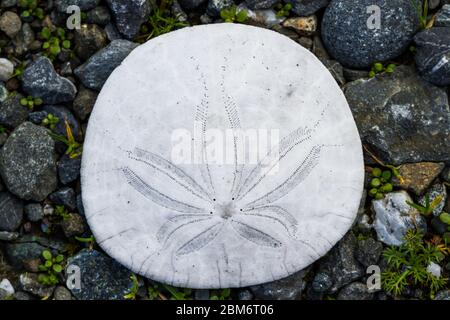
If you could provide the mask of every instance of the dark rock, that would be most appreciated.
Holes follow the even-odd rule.
[[[367,80],[359,80],[347,84],[344,90],[363,141],[376,149],[378,156],[388,163],[400,164],[426,161],[437,162],[450,162],[450,112],[447,94],[444,89],[432,85],[421,80],[410,67],[398,67],[393,74],[386,74]]]
[[[67,267],[72,265],[80,267],[81,283],[81,289],[70,289],[72,293],[77,299],[86,300],[122,300],[126,294],[128,294],[133,286],[133,282],[130,277],[133,274],[128,270],[112,259],[94,250],[88,250],[84,249],[68,260]]]
[[[220,16],[220,12],[224,9],[228,8],[234,5],[234,1],[232,0],[209,0],[206,11],[207,14],[212,17],[216,17]],[[270,1],[272,0],[267,0]]]
[[[20,101],[23,96],[19,94],[8,98],[3,102],[0,103],[0,125],[1,125],[10,129],[14,129],[16,127],[26,120],[30,111],[27,107],[21,105]]]
[[[20,280],[20,286],[23,291],[30,293],[41,298],[47,298],[51,296],[53,292],[55,287],[53,286],[47,286],[40,283],[39,283],[37,274],[29,273],[25,273],[20,275],[19,282]]]
[[[112,12],[116,25],[120,33],[124,35],[126,38],[130,39],[134,37],[139,33],[141,25],[145,22],[149,14],[151,9],[148,1],[138,0],[107,0],[107,4]]]
[[[85,215],[82,199],[82,197],[80,193],[78,196],[77,194],[77,209],[80,214],[84,216]]]
[[[0,172],[4,182],[10,191],[21,199],[28,200],[41,201],[56,188],[57,183],[56,164],[54,150],[55,145],[54,141],[48,134],[46,129],[28,122],[25,122],[14,130],[3,147],[0,154]]]
[[[42,204],[36,203],[29,203],[31,204],[27,204],[24,208],[25,213],[29,221],[34,222],[36,222],[42,219],[43,217],[43,209],[41,205]]]
[[[72,300],[72,296],[69,290],[66,288],[62,286],[57,286],[54,291],[53,294],[53,298],[54,300],[65,301]]]
[[[311,15],[315,13],[321,9],[326,7],[329,3],[329,0],[287,0],[286,2],[291,4],[293,6],[292,7],[291,11],[297,15],[300,16],[307,16]]]
[[[19,237],[19,233],[16,232],[0,231],[0,241],[11,241],[15,240]]]
[[[450,27],[450,4],[445,4],[437,14],[435,20],[434,26],[437,27]]]
[[[278,1],[276,0],[245,0],[245,5],[246,3],[247,7],[253,10],[266,9],[272,8]]]
[[[77,92],[76,88],[72,82],[66,78],[59,76],[56,72],[50,60],[45,57],[40,57],[35,61],[28,65],[23,74],[22,81],[22,87],[25,92],[35,98],[41,98],[45,104],[54,104],[71,101],[75,98]]]
[[[333,76],[339,86],[343,86],[346,82],[345,78],[344,77],[344,73],[342,65],[338,62],[334,60],[321,60],[322,62]]]
[[[75,113],[81,120],[85,120],[91,112],[95,104],[98,94],[97,92],[91,90],[81,86],[75,99],[73,103],[73,109]]]
[[[439,175],[446,165],[444,163],[422,162],[419,163],[405,164],[400,166],[398,169],[399,174],[403,179],[402,184],[398,179],[394,177],[393,182],[395,186],[403,188],[413,192],[417,195],[422,195],[431,184]]]
[[[114,23],[111,22],[106,25],[104,29],[105,32],[109,41],[111,41],[118,40],[123,38],[122,36],[117,29]]]
[[[33,259],[40,258],[42,253],[46,248],[38,243],[34,242],[26,242],[22,243],[6,243],[5,248],[6,258],[10,265],[18,269],[23,269],[26,262]]]
[[[420,197],[418,201],[421,205],[425,206],[426,205],[427,197],[428,196],[430,202],[433,202],[436,198],[441,197],[442,199],[436,206],[433,210],[432,213],[434,216],[438,216],[442,211],[445,205],[447,197],[446,186],[443,184],[437,183],[427,190],[426,194]]]
[[[75,30],[75,51],[79,58],[86,60],[98,51],[107,45],[107,37],[105,31],[96,24],[83,24],[80,29]]]
[[[21,29],[18,34],[17,34],[13,40],[13,43],[15,48],[15,52],[17,56],[21,56],[23,55],[30,50],[30,48],[34,42],[35,40],[35,36],[33,30],[30,25],[29,23],[24,23]]]
[[[72,131],[75,140],[80,141],[82,140],[82,134],[81,129],[78,122],[74,116],[66,107],[58,105],[47,105],[42,108],[42,111],[46,112],[47,114],[51,114],[59,119],[58,122],[53,130],[56,133],[60,135],[66,136],[66,126],[65,122],[67,121]]]
[[[254,295],[256,299],[269,300],[293,300],[300,299],[302,293],[306,286],[306,282],[304,278],[309,271],[309,268],[307,268],[291,275],[286,278],[272,282],[254,286],[250,287],[250,289]]]
[[[358,241],[357,248],[355,255],[356,258],[363,266],[368,267],[372,265],[376,265],[380,257],[383,250],[383,245],[372,238],[366,238],[368,239]]]
[[[76,208],[76,197],[75,192],[72,188],[68,187],[64,187],[51,194],[49,197],[50,200],[55,203],[59,205],[63,205],[69,209],[70,210],[75,210]]]
[[[23,205],[21,201],[9,193],[3,191],[0,195],[0,231],[15,231],[19,227],[22,222],[23,216]]]
[[[13,7],[17,5],[17,0],[2,0],[0,3],[0,7],[3,8],[8,8]]]
[[[66,237],[69,238],[78,235],[80,235],[85,232],[86,228],[85,227],[83,218],[78,214],[74,213],[70,213],[67,218],[66,218],[62,221],[61,226]]]
[[[29,113],[29,120],[33,123],[38,125],[42,124],[42,121],[48,116],[48,112],[44,111],[35,111],[37,112],[33,112]]]
[[[450,167],[446,167],[448,168],[445,168],[442,172],[441,176],[444,181],[448,183],[450,183]]]
[[[344,67],[343,72],[345,78],[348,82],[355,81],[361,79],[368,78],[369,76],[369,72],[365,70],[358,70],[346,68],[345,69]]]
[[[346,67],[365,68],[376,62],[385,61],[392,59],[402,54],[408,47],[419,25],[416,9],[410,1],[398,0],[359,0],[355,1],[341,0],[333,0],[327,8],[322,21],[322,37],[325,45],[332,56]],[[372,5],[377,5],[381,10],[381,27],[370,29],[368,25],[370,14],[367,13],[367,8]]]
[[[326,292],[332,287],[333,283],[333,279],[328,273],[322,272],[318,272],[315,276],[312,282],[312,290],[318,293],[324,293]]]
[[[199,290],[195,290],[194,295],[195,300],[209,300],[210,298],[210,293],[208,289],[197,289]]]
[[[55,0],[56,7],[59,12],[63,13],[67,13],[67,8],[72,5],[75,5],[79,7],[81,11],[85,11],[90,10],[94,8],[99,4],[100,0]]]
[[[80,173],[81,163],[81,159],[80,157],[74,158],[70,158],[69,156],[65,155],[63,156],[62,156],[58,163],[58,172],[59,178],[62,184],[67,184],[72,182],[76,180],[78,177]]]
[[[367,285],[359,282],[354,282],[344,287],[339,293],[337,297],[337,300],[373,300],[374,296],[374,294],[369,292]]]
[[[35,300],[35,298],[31,295],[25,292],[21,291],[14,293],[14,299],[18,300],[23,301]]]
[[[434,217],[431,221],[431,225],[435,233],[439,235],[442,235],[448,231],[449,226],[445,223],[441,221],[440,217]]]
[[[101,26],[106,26],[111,20],[111,16],[109,11],[107,7],[103,6],[99,6],[87,12],[86,19],[87,23],[96,24],[100,25]]]
[[[445,86],[450,85],[450,27],[435,27],[418,33],[414,38],[416,45],[415,61],[419,72],[424,79],[434,84],[441,86]]]
[[[208,1],[209,0],[179,0],[179,2],[182,8],[188,11],[191,11],[199,7]]]
[[[125,40],[114,40],[107,46],[92,56],[81,66],[75,69],[74,73],[81,81],[85,87],[99,91],[109,76],[116,67],[120,65],[120,64],[132,50],[138,46],[138,44]]]
[[[253,295],[250,290],[245,289],[244,290],[240,290],[238,293],[238,300],[243,301],[253,300]]]
[[[443,291],[439,291],[436,295],[434,300],[450,300],[450,290],[441,290]]]

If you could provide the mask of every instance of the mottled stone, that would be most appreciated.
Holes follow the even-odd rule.
[[[63,155],[60,159],[58,163],[58,172],[59,180],[60,180],[62,184],[66,184],[70,183],[74,181],[79,177],[81,165],[81,157],[71,158],[67,155]]]
[[[10,79],[14,72],[14,67],[13,63],[9,60],[4,58],[0,58],[0,81],[6,81]]]
[[[67,218],[66,218],[61,222],[61,226],[66,237],[69,238],[78,235],[82,234],[86,229],[85,227],[83,218],[78,214],[74,213],[70,213]]]
[[[291,28],[301,35],[311,35],[315,33],[317,29],[317,18],[314,14],[313,16],[303,17],[295,17],[286,19],[282,24],[284,27]]]
[[[253,10],[266,9],[272,8],[277,2],[278,4],[278,0],[245,0],[245,3],[248,7],[249,8]]]
[[[344,287],[339,293],[337,297],[337,300],[373,300],[374,296],[374,294],[369,292],[367,285],[367,284],[362,283],[358,282],[354,282]]]
[[[431,184],[439,175],[445,167],[445,163],[421,162],[419,163],[414,163],[401,165],[398,169],[399,174],[404,181],[401,181],[395,177],[394,177],[393,181],[395,186],[403,188],[415,193],[417,195],[422,195],[425,191]]]
[[[83,24],[80,29],[75,29],[75,51],[78,57],[82,59],[82,60],[86,60],[98,51],[107,45],[107,37],[105,32],[102,28],[95,24]]]
[[[57,286],[54,291],[53,294],[53,298],[54,300],[65,301],[72,300],[72,296],[69,290],[65,287],[61,286]]]
[[[15,13],[11,11],[5,11],[0,17],[0,30],[4,32],[8,37],[13,38],[17,35],[20,30],[22,26],[22,23],[20,17]]]
[[[86,20],[88,23],[101,25],[102,26],[106,26],[111,20],[111,16],[109,11],[107,7],[103,6],[99,6],[87,12],[86,16]]]
[[[49,286],[41,284],[38,280],[38,276],[37,274],[29,273],[23,273],[25,274],[21,274],[19,279],[21,291],[22,290],[37,296],[41,298],[49,298],[53,293],[55,286]]]
[[[311,15],[315,13],[321,9],[326,7],[329,3],[330,0],[286,0],[286,2],[291,4],[293,6],[292,7],[291,11],[297,15],[300,16],[307,16]]]
[[[76,115],[82,120],[88,119],[87,118],[93,109],[98,93],[94,91],[81,86],[75,99],[73,103],[73,110]]]
[[[372,238],[368,238],[357,242],[357,248],[355,254],[356,259],[363,265],[366,267],[368,267],[372,265],[376,265],[380,257],[383,250],[383,246],[380,242],[376,241]]]
[[[3,191],[0,195],[0,231],[15,231],[20,225],[22,221],[23,215],[23,205],[21,201],[9,193]]]
[[[130,39],[134,37],[139,33],[141,25],[147,18],[150,13],[150,6],[148,0],[106,0],[107,3],[112,13],[117,27],[120,33],[124,35],[126,38]]]
[[[213,17],[217,17],[219,16],[221,11],[234,5],[234,1],[232,0],[209,0],[208,3],[206,11],[209,16]]]
[[[450,4],[445,4],[436,15],[434,26],[437,27],[450,27]]]
[[[431,188],[427,190],[426,194],[420,197],[418,201],[421,205],[425,206],[426,204],[426,200],[427,196],[428,196],[430,203],[438,197],[442,199],[433,210],[432,213],[434,216],[438,216],[442,211],[444,208],[447,198],[447,193],[445,184],[441,184],[437,183],[439,184],[434,184]]]
[[[12,96],[8,97],[4,102],[0,102],[0,125],[10,129],[14,129],[22,123],[27,119],[30,111],[27,107],[21,105],[20,101],[23,96],[19,94]]]
[[[64,205],[66,207],[70,210],[75,210],[76,206],[76,199],[75,192],[72,188],[68,187],[64,187],[49,195],[49,199],[56,204],[60,205]]]
[[[43,209],[40,203],[31,203],[29,204],[28,204],[24,207],[24,211],[26,215],[28,220],[32,222],[36,222],[42,219],[43,217]]]

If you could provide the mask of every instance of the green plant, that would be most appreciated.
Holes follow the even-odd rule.
[[[392,171],[390,169],[384,170],[377,167],[372,168],[371,174],[372,178],[370,184],[371,188],[369,191],[369,195],[374,198],[378,200],[383,198],[385,194],[390,192],[393,190],[393,186],[391,182],[392,175]]]
[[[412,4],[416,9],[421,28],[426,29],[432,27],[434,21],[432,20],[428,21],[428,13],[429,7],[428,0],[411,0]]]
[[[0,134],[4,134],[6,132],[6,128],[4,126],[0,125]]]
[[[223,289],[218,292],[218,293],[211,296],[210,299],[211,300],[226,300],[230,299],[231,291],[231,289],[227,288],[228,289]]]
[[[26,63],[24,62],[20,62],[15,68],[14,72],[12,76],[12,78],[14,77],[18,77],[16,78],[21,79],[24,71],[26,67]]]
[[[282,3],[278,3],[275,7],[276,11],[277,9],[276,16],[279,18],[285,17],[289,16],[290,12],[290,11],[292,8],[292,4],[288,3],[287,3],[283,5]]]
[[[171,295],[170,300],[188,300],[192,298],[191,296],[192,294],[192,289],[186,288],[177,288],[167,285],[163,285],[163,286]]]
[[[423,241],[423,236],[419,231],[409,230],[404,238],[405,242],[399,246],[390,246],[384,250],[383,255],[386,260],[388,265],[386,271],[382,273],[382,284],[385,290],[395,295],[400,295],[408,285],[413,285],[420,286],[430,291],[431,296],[432,295],[447,284],[448,279],[443,277],[436,277],[426,270],[431,263],[438,263],[444,259],[444,255],[441,249],[433,243]]]
[[[45,273],[38,275],[38,280],[41,284],[48,285],[55,285],[59,283],[59,276],[63,270],[64,260],[64,256],[61,254],[59,254],[54,257],[49,250],[44,250],[42,253],[43,260],[43,264],[39,265],[38,270]]]
[[[134,300],[136,299],[136,295],[139,289],[139,284],[137,276],[133,274],[130,278],[133,282],[133,284],[130,290],[130,293],[126,294],[124,297],[125,299]]]
[[[67,121],[68,120],[65,120],[66,132],[66,136],[56,134],[50,131],[48,133],[52,138],[65,144],[67,147],[65,154],[69,156],[71,158],[75,158],[81,155],[82,151],[82,144],[77,142],[74,137],[70,126]]]
[[[21,13],[21,17],[25,18],[34,17],[35,17],[41,20],[44,19],[44,11],[42,8],[38,7],[38,0],[19,0],[18,2],[18,6],[24,10]]]
[[[390,170],[391,170],[392,174],[397,178],[400,183],[400,184],[404,184],[405,182],[403,178],[400,174],[399,172],[399,168],[393,165],[387,164],[382,161],[371,152],[369,148],[365,145],[363,145],[364,150],[368,153],[371,158],[381,166]]]
[[[49,59],[54,60],[59,53],[61,52],[62,48],[66,49],[70,49],[71,45],[71,42],[67,36],[65,30],[60,27],[56,28],[53,30],[48,27],[45,27],[41,30],[40,35],[44,41],[42,48],[46,50],[45,54]]]
[[[56,126],[59,121],[59,118],[55,116],[50,113],[49,113],[46,118],[45,117],[42,121],[42,125],[44,126],[48,126],[51,130],[54,130]]]
[[[383,73],[384,72],[388,73],[392,73],[395,71],[396,65],[391,63],[386,66],[379,62],[376,62],[372,67],[370,72],[369,73],[369,77],[373,78],[377,74]]]
[[[442,222],[448,225],[448,229],[450,232],[450,214],[446,212],[442,212],[439,217]]]
[[[67,220],[69,218],[69,214],[68,210],[63,206],[65,205],[57,205],[54,210],[54,213],[55,215],[63,220]]]
[[[35,106],[39,106],[42,105],[43,101],[41,98],[35,98],[31,96],[27,96],[20,99],[20,104],[27,107],[31,110],[33,110]]]
[[[416,209],[423,215],[425,216],[429,216],[434,210],[442,201],[443,200],[443,196],[438,196],[433,200],[431,202],[430,197],[428,192],[425,196],[425,203],[424,205],[418,204],[408,201],[406,201],[407,204]]]
[[[242,23],[246,21],[248,17],[248,13],[246,10],[238,9],[234,4],[233,6],[221,10],[220,15],[220,16],[224,21],[225,22],[235,22]]]

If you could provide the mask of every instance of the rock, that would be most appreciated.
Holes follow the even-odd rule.
[[[450,162],[450,111],[447,94],[444,89],[432,85],[421,80],[416,74],[412,68],[399,66],[393,74],[384,74],[368,80],[360,80],[349,83],[345,86],[344,91],[356,121],[362,140],[377,150],[378,156],[388,163],[400,164],[426,161],[437,162]]]
[[[10,129],[14,129],[22,123],[27,119],[30,112],[28,108],[20,104],[20,100],[23,96],[19,94],[9,97],[3,102],[0,103],[0,125]]]
[[[434,26],[437,27],[450,27],[450,4],[445,4],[441,9],[436,15]]]
[[[313,280],[311,285],[312,289],[313,290],[318,293],[324,293],[326,292],[332,287],[333,283],[333,279],[328,273],[324,272],[318,272],[315,276]]]
[[[49,136],[46,129],[28,122],[24,122],[12,132],[2,149],[0,155],[0,173],[9,191],[22,199],[27,200],[41,201],[56,188],[57,183],[56,164],[54,151],[55,143],[53,139]]]
[[[81,194],[78,194],[77,197],[77,209],[79,213],[80,214],[84,216],[85,216],[84,206],[83,205],[82,198]]]
[[[1,300],[7,297],[8,296],[14,295],[15,291],[14,288],[9,280],[5,278],[0,281],[0,300]],[[4,293],[2,294],[1,292],[3,292]],[[1,296],[3,295],[3,297]]]
[[[69,238],[81,234],[86,230],[83,219],[79,214],[74,213],[70,213],[68,217],[62,221],[61,226],[66,237]]]
[[[450,27],[435,27],[421,32],[415,35],[414,40],[416,44],[416,49],[415,60],[418,71],[424,79],[438,86],[445,86],[450,85]]]
[[[63,187],[50,195],[49,198],[51,201],[59,205],[63,205],[69,209],[70,210],[75,210],[76,208],[76,197],[75,192],[72,188],[68,187]]]
[[[291,4],[293,6],[292,7],[291,11],[297,15],[300,16],[308,16],[313,14],[320,10],[320,9],[324,8],[329,4],[329,0],[287,0],[286,2]]]
[[[356,259],[360,262],[363,266],[368,267],[372,265],[376,265],[379,260],[383,250],[383,245],[379,242],[376,241],[372,238],[368,238],[364,240],[358,241],[357,248],[355,254]]]
[[[14,267],[18,269],[24,268],[24,264],[28,261],[33,259],[40,258],[41,253],[47,248],[37,243],[33,242],[28,243],[26,242],[24,243],[7,243],[5,246],[5,251],[8,262]]]
[[[344,73],[342,65],[338,62],[334,60],[325,60],[321,59],[322,62],[327,68],[333,76],[339,86],[341,86],[345,85],[346,81],[344,77]]]
[[[238,300],[243,301],[253,300],[253,295],[250,290],[244,289],[245,290],[240,290],[238,293]]]
[[[285,27],[290,28],[296,31],[298,34],[303,35],[311,35],[315,33],[317,29],[317,17],[314,15],[310,16],[304,17],[299,17],[289,18],[284,21],[282,25]]]
[[[121,35],[117,29],[114,23],[110,22],[105,26],[104,30],[106,34],[109,41],[112,41],[122,39],[122,37]]]
[[[87,60],[91,56],[101,49],[107,45],[107,37],[105,31],[96,24],[83,24],[80,29],[75,30],[75,51],[78,57],[83,60]]]
[[[424,206],[426,205],[426,196],[428,195],[430,203],[438,197],[442,197],[442,199],[432,212],[433,216],[437,216],[442,212],[445,205],[447,199],[447,195],[446,188],[444,184],[434,184],[427,192],[426,194],[419,198],[418,203]]]
[[[364,271],[362,267],[354,257],[354,253],[356,249],[357,241],[352,232],[348,232],[344,237],[323,259],[320,264],[319,269],[319,273],[325,273],[331,276],[333,285],[331,287],[328,291],[328,293],[334,294],[342,287],[360,278],[364,275]]]
[[[234,5],[234,1],[232,0],[209,0],[206,11],[207,14],[212,17],[216,17],[220,16],[220,12],[224,9],[226,9]]]
[[[13,63],[9,60],[4,58],[0,58],[0,81],[6,81],[10,79],[14,72],[14,67]]]
[[[373,300],[374,296],[374,294],[369,292],[367,285],[359,282],[354,282],[344,287],[339,293],[337,297],[337,300]]]
[[[35,111],[37,112],[33,112],[29,113],[29,120],[33,123],[39,125],[41,125],[43,120],[48,116],[48,112],[44,111]]]
[[[406,164],[402,165],[398,168],[399,175],[404,179],[402,184],[398,179],[394,177],[393,182],[394,182],[394,186],[403,188],[415,193],[417,195],[422,195],[431,184],[439,175],[445,167],[444,163],[423,162],[419,163]]]
[[[87,12],[86,19],[87,23],[100,25],[101,26],[106,26],[111,20],[111,16],[109,11],[107,7],[103,6],[99,6]]]
[[[5,11],[0,17],[0,30],[4,32],[8,37],[13,38],[17,35],[20,30],[22,26],[22,23],[20,18],[16,13],[9,11]]]
[[[72,300],[72,296],[69,290],[66,288],[62,286],[57,286],[54,291],[53,294],[53,299],[56,300],[65,301]]]
[[[269,300],[296,300],[301,298],[301,295],[306,286],[306,282],[304,279],[310,269],[308,268],[290,275],[286,278],[272,282],[254,286],[250,287],[250,289],[254,295],[256,299]]]
[[[14,299],[17,300],[24,301],[35,300],[35,298],[31,295],[25,292],[19,291],[14,294]]]
[[[82,120],[84,120],[88,117],[92,110],[95,104],[98,94],[96,92],[81,86],[75,99],[73,103],[73,110],[78,117]]]
[[[80,157],[74,158],[70,158],[69,156],[65,155],[63,156],[62,156],[58,163],[58,172],[59,178],[62,184],[67,184],[72,182],[76,180],[78,177],[80,173],[81,163],[81,159]]]
[[[322,21],[322,37],[325,45],[332,56],[346,67],[363,68],[371,66],[374,62],[386,61],[395,58],[403,53],[408,47],[412,40],[415,33],[419,26],[416,9],[410,1],[398,0],[359,0],[355,1],[339,0],[333,0],[327,8]],[[377,5],[381,10],[381,28],[369,28],[367,24],[371,25],[370,14],[366,13],[370,5]]]
[[[439,291],[436,295],[434,299],[435,300],[450,300],[450,290],[441,290],[443,291]]]
[[[172,15],[178,19],[178,21],[183,22],[188,22],[188,17],[177,0],[173,0],[172,3],[171,9]],[[214,0],[219,6],[219,3],[222,1],[218,0]],[[200,17],[200,21],[202,16],[207,16],[209,15],[205,14]],[[225,1],[222,2],[225,3]]]
[[[13,40],[13,43],[15,47],[15,52],[17,56],[21,56],[23,55],[30,50],[30,48],[34,42],[35,41],[35,37],[34,32],[29,23],[24,23],[22,27],[17,35]]]
[[[441,277],[442,269],[439,265],[431,261],[427,267],[426,271],[433,276],[439,278]]]
[[[130,39],[134,37],[138,34],[140,30],[141,24],[145,22],[149,14],[151,9],[148,1],[144,0],[107,0],[107,4],[112,12],[117,28],[121,34],[123,34],[126,38]]]
[[[191,11],[197,8],[203,4],[206,3],[207,0],[180,0],[178,1],[182,8],[188,11]]]
[[[445,182],[450,183],[450,167],[448,167],[444,169],[441,175],[442,178]]]
[[[7,100],[8,96],[9,98],[9,94],[8,90],[5,85],[2,84],[4,83],[0,83],[0,103],[2,103]]]
[[[253,10],[266,9],[272,8],[278,1],[276,0],[245,0],[245,5],[246,3],[247,7]]]
[[[238,10],[246,10],[247,12],[247,21],[249,24],[253,24],[257,26],[269,27],[269,28],[279,24],[283,22],[286,19],[283,17],[277,17],[276,13],[275,11],[271,9],[263,10],[253,10],[247,9],[240,5]]]
[[[85,11],[90,10],[94,8],[99,4],[100,0],[55,0],[55,4],[58,11],[62,13],[67,13],[67,8],[72,5],[78,6],[79,7],[81,11]]]
[[[400,191],[387,194],[384,199],[376,200],[372,200],[372,209],[375,214],[374,227],[377,233],[378,240],[388,245],[393,245],[398,246],[404,243],[404,237],[409,229],[416,229],[416,227],[420,229],[422,233],[426,233],[426,224],[425,220],[416,209],[407,204],[407,202],[413,202],[413,201],[406,191]]]
[[[449,226],[445,223],[441,221],[440,217],[436,216],[438,217],[433,217],[431,221],[431,225],[435,233],[439,235],[442,235],[448,231]]]
[[[126,294],[128,294],[133,286],[133,282],[130,277],[132,273],[115,261],[97,251],[84,249],[68,260],[67,266],[74,265],[80,267],[81,283],[81,289],[70,289],[72,293],[77,299],[86,300],[122,300]]]
[[[22,81],[22,88],[27,94],[37,98],[41,98],[45,104],[54,104],[71,101],[75,98],[77,91],[75,86],[71,81],[66,78],[59,76],[56,72],[50,60],[45,57],[40,57],[35,61],[28,65],[23,74]]]
[[[99,51],[88,59],[84,64],[74,70],[75,75],[79,78],[85,87],[99,91],[109,76],[116,67],[120,65],[120,64],[132,50],[138,46],[138,44],[125,40],[114,40],[106,47]]]
[[[15,240],[19,237],[19,233],[16,232],[0,231],[0,241],[11,241]]]
[[[36,203],[29,203],[31,204],[27,204],[24,209],[26,215],[29,221],[34,222],[36,222],[42,219],[43,217],[43,209],[41,205],[42,204]]]
[[[81,129],[78,122],[74,116],[66,107],[58,105],[46,105],[41,110],[47,113],[45,117],[49,114],[51,114],[59,119],[59,120],[55,127],[54,132],[60,135],[66,136],[66,127],[65,120],[68,123],[72,131],[75,140],[80,141],[82,140],[82,134]]]
[[[47,286],[39,283],[38,280],[38,275],[33,273],[25,273],[20,275],[19,280],[21,288],[24,291],[32,294],[37,296],[41,298],[46,298],[51,296],[53,292],[55,287],[53,286]]]
[[[345,79],[349,82],[354,81],[365,78],[369,78],[369,72],[365,70],[358,70],[354,69],[344,68],[343,71]]]
[[[2,8],[6,8],[13,7],[17,5],[17,0],[2,0],[0,3],[0,7]]]
[[[15,231],[19,227],[22,222],[23,214],[23,205],[21,201],[9,193],[7,192],[2,192],[0,195],[0,231]]]
[[[208,289],[197,289],[199,290],[195,290],[194,295],[194,299],[197,300],[209,300],[210,298],[210,293]]]

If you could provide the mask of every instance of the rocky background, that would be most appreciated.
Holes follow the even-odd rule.
[[[450,294],[450,214],[450,202],[447,196],[450,180],[450,116],[449,103],[450,69],[450,0],[431,0],[424,3],[412,0],[283,0],[178,0],[157,2],[141,0],[0,0],[0,7],[0,273],[0,299],[28,300],[33,299],[276,299],[431,299],[450,300]],[[282,280],[249,288],[226,290],[192,290],[167,286],[134,275],[105,255],[95,242],[84,218],[79,177],[83,138],[89,117],[99,91],[109,75],[135,47],[153,37],[182,27],[223,21],[256,25],[282,33],[314,53],[329,69],[345,93],[353,113],[365,146],[367,177],[365,193],[353,228],[326,256],[308,268]],[[67,7],[73,4],[81,8],[81,29],[67,28]],[[71,275],[70,265],[79,265],[82,275],[82,290],[68,289],[66,281]],[[367,27],[369,5],[378,5],[381,9],[381,27],[375,30]],[[381,286],[368,287],[367,283],[376,283],[373,270],[381,272]]]

